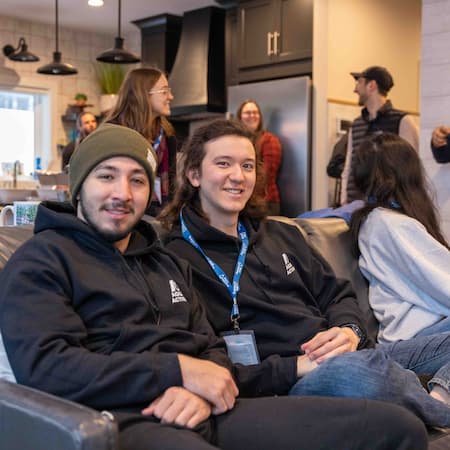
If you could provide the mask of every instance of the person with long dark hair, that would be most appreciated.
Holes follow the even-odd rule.
[[[151,143],[157,155],[158,161],[156,172],[155,188],[153,198],[148,213],[152,215],[157,215],[165,204],[170,200],[175,185],[176,169],[176,156],[177,146],[174,129],[167,118],[171,114],[170,103],[174,98],[165,74],[156,68],[140,68],[129,71],[119,90],[117,103],[106,118],[106,122],[121,125],[136,130]]]
[[[259,152],[264,166],[266,182],[265,189],[265,198],[269,215],[280,215],[280,193],[277,185],[277,181],[282,159],[282,148],[278,137],[268,131],[264,127],[263,116],[259,105],[255,100],[247,99],[241,103],[237,111],[236,116],[247,128],[253,132],[255,136],[254,140],[255,146]]]
[[[363,142],[355,154],[355,182],[366,197],[365,206],[352,214],[351,229],[355,251],[359,256],[359,267],[369,282],[369,302],[380,324],[378,339],[381,343],[408,339],[417,335],[431,334],[442,331],[450,331],[450,255],[449,246],[440,229],[438,216],[426,181],[425,172],[417,153],[407,141],[392,133],[380,133]]]
[[[197,128],[183,149],[179,169],[179,183],[173,200],[159,217],[165,225],[172,228],[166,242],[167,248],[190,262],[194,286],[201,294],[208,318],[217,334],[223,335],[230,355],[235,363],[252,364],[272,358],[285,358],[296,356],[299,379],[291,388],[290,395],[317,395],[366,398],[399,403],[415,411],[428,423],[450,426],[450,408],[444,404],[450,378],[450,333],[421,337],[398,343],[373,346],[362,312],[359,308],[349,281],[337,278],[327,262],[310,247],[295,225],[266,218],[258,200],[258,160],[251,133],[237,121],[217,120]],[[419,374],[432,374],[430,395],[423,389],[413,371]],[[444,393],[441,398],[435,394],[439,387]]]

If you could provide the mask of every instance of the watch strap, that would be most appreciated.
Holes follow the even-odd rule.
[[[361,348],[361,347],[365,342],[366,338],[366,334],[362,328],[358,325],[353,323],[348,323],[340,326],[341,328],[346,327],[351,328],[354,333],[356,334],[359,339],[358,347],[356,348]]]

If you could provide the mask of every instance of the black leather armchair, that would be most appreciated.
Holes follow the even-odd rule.
[[[109,418],[107,414],[103,414],[78,404],[20,385],[6,381],[0,379],[0,448],[6,450],[118,450],[118,434],[115,422]]]
[[[118,437],[116,425],[106,415],[72,402],[21,385],[0,380],[0,449],[11,450],[118,450]],[[377,323],[370,309],[367,296],[367,284],[359,271],[357,261],[352,255],[350,249],[350,238],[345,220],[335,218],[317,219],[289,219],[281,217],[277,219],[296,224],[302,234],[306,236],[311,245],[327,259],[338,276],[346,277],[351,280],[356,291],[361,308],[371,324],[370,332],[376,334]],[[0,227],[0,270],[17,247],[32,235],[32,229],[24,227]],[[450,430],[429,429],[430,450],[448,450],[450,446]],[[159,224],[150,219],[161,236],[164,232]]]

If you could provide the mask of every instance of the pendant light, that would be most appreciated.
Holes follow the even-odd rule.
[[[28,51],[28,47],[24,38],[20,37],[17,49],[10,45],[4,45],[3,50],[4,55],[8,57],[10,60],[22,62],[34,62],[39,61],[39,57]]]
[[[115,39],[115,43],[114,48],[105,51],[98,55],[96,59],[101,62],[116,64],[126,64],[137,63],[141,60],[135,55],[131,53],[123,48],[123,44],[124,40],[121,36],[121,0],[118,0],[118,34]]]
[[[61,53],[58,46],[59,42],[58,37],[58,0],[55,0],[55,31],[56,43],[55,50],[53,53],[53,59],[52,63],[46,65],[38,68],[37,72],[41,74],[54,75],[72,75],[78,73],[77,69],[73,66],[69,64],[61,62]]]

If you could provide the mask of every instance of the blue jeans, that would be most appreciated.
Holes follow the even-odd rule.
[[[312,371],[303,377],[291,388],[290,395],[313,395],[364,398],[386,401],[402,405],[420,417],[426,424],[442,427],[450,427],[450,407],[430,396],[422,386],[416,375],[424,374],[433,375],[429,385],[439,384],[448,391],[450,387],[450,332],[435,335],[415,337],[409,340],[386,344],[378,344],[376,348],[343,354],[325,361]]]
[[[441,320],[435,324],[428,327],[420,331],[416,336],[424,336],[441,333],[450,331],[450,317],[446,317]]]

